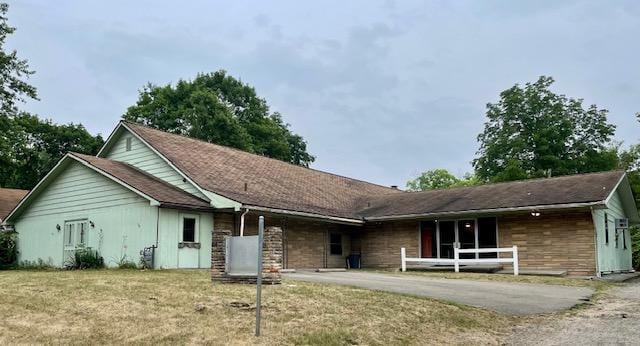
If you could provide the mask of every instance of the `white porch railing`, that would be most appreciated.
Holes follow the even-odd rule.
[[[454,248],[454,259],[428,258],[412,258],[406,257],[406,249],[401,247],[401,270],[405,273],[407,261],[408,262],[442,264],[454,265],[455,272],[459,272],[460,264],[502,263],[512,263],[514,275],[519,275],[518,256],[518,251],[517,246],[506,248],[491,248],[469,249],[464,249]],[[465,254],[468,253],[474,254],[485,253],[508,253],[512,252],[512,257],[508,258],[483,258],[463,259],[459,258],[461,253]]]

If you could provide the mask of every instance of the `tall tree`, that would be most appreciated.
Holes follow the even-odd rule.
[[[95,154],[103,144],[101,135],[93,136],[80,124],[70,124],[58,125],[47,119],[43,120],[34,115],[26,113],[21,113],[9,119],[10,124],[7,134],[12,139],[10,150],[0,152],[0,158],[10,164],[0,167],[0,186],[27,189],[33,188],[37,183],[57,162],[65,153],[72,151],[87,154]]]
[[[57,125],[48,120],[43,120],[34,115],[20,112],[17,105],[29,99],[37,99],[37,93],[36,88],[26,82],[27,78],[35,72],[29,69],[27,60],[19,58],[16,51],[6,51],[5,42],[7,36],[15,32],[15,28],[10,26],[7,19],[8,5],[0,2],[0,187],[9,187],[31,189],[55,164],[67,151],[76,151],[89,154],[96,153],[103,141],[100,135],[94,137],[86,131],[82,125]]]
[[[455,176],[445,169],[432,169],[424,172],[415,179],[407,182],[406,186],[408,191],[423,191],[448,188],[478,185],[479,181],[473,175],[467,174],[461,179]]]
[[[599,108],[595,105],[583,108],[583,100],[571,98],[552,92],[550,88],[554,81],[551,77],[542,76],[535,83],[528,83],[523,87],[516,85],[502,92],[499,102],[487,104],[487,121],[482,132],[478,137],[481,146],[473,163],[477,177],[484,181],[505,181],[536,177],[553,176],[615,169],[617,163],[617,150],[612,143],[615,127],[607,122],[607,110]]]
[[[2,116],[12,116],[17,110],[16,103],[22,102],[27,98],[37,99],[37,93],[36,89],[24,80],[34,73],[29,67],[27,60],[18,58],[16,50],[7,52],[5,46],[5,41],[9,35],[15,32],[15,28],[10,26],[8,22],[7,14],[9,6],[5,3],[0,3],[0,112]]]
[[[306,143],[302,137],[292,132],[279,113],[271,113],[265,100],[257,96],[254,88],[228,75],[224,70],[208,74],[198,74],[194,80],[181,80],[175,85],[156,86],[150,83],[141,90],[137,103],[129,108],[123,116],[124,119],[141,123],[170,132],[185,135],[214,143],[233,147],[307,167],[315,158],[307,152]]]

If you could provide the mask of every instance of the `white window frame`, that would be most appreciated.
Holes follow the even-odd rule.
[[[132,138],[131,136],[127,136],[125,139],[125,151],[128,152],[132,150]]]
[[[181,214],[180,220],[179,233],[179,241],[182,243],[198,243],[200,242],[199,235],[200,231],[199,224],[199,215],[195,214]],[[195,241],[191,242],[184,241],[184,220],[187,219],[195,219],[194,232],[194,240]]]
[[[88,227],[89,223],[87,217],[82,219],[64,220],[64,227],[63,242],[65,247],[71,247],[88,246],[88,237],[89,233]],[[73,226],[71,235],[67,238],[67,230]],[[84,238],[82,243],[81,241],[81,231],[84,230]],[[68,242],[71,241],[71,243]]]

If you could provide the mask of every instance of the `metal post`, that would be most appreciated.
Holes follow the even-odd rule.
[[[403,246],[401,249],[401,270],[402,272],[406,272],[406,250]]]
[[[264,216],[259,216],[259,226],[258,249],[257,280],[257,287],[256,310],[256,323],[255,336],[260,336],[261,314],[261,297],[262,275],[262,251],[263,247],[264,227]]]

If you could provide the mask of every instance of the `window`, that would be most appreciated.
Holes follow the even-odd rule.
[[[329,247],[330,245],[330,255],[342,255],[343,251],[342,246],[342,235],[338,233],[331,233],[330,236],[329,243],[330,241]]]
[[[608,214],[606,213],[604,214],[605,238],[605,244],[607,244],[608,246],[609,240],[609,233],[608,218]]]
[[[131,151],[132,147],[132,139],[131,137],[127,137],[126,140],[126,145],[125,143],[126,149],[126,151]]]
[[[87,226],[86,222],[82,222],[80,223],[79,224],[79,238],[78,243],[82,245],[86,245],[86,226]]]
[[[65,245],[67,246],[71,246],[75,245],[74,242],[74,233],[75,227],[74,229],[75,224],[73,223],[67,223],[69,224],[65,224]]]
[[[185,217],[183,218],[182,241],[185,242],[196,242],[196,219],[194,218],[189,217]]]
[[[623,249],[626,250],[627,248],[626,237],[626,233],[624,229],[622,229],[622,233],[623,245]]]

